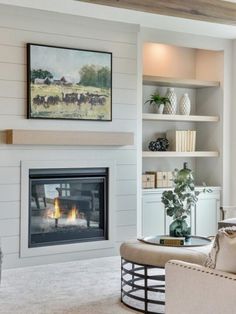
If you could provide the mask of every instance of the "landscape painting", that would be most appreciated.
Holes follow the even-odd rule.
[[[27,44],[28,86],[28,118],[45,119],[64,119],[87,120],[112,121],[112,54],[108,52],[104,52],[65,48],[50,46],[31,44]]]

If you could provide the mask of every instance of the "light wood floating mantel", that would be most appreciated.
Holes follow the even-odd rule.
[[[145,158],[170,157],[218,157],[219,155],[219,153],[215,151],[203,151],[185,152],[167,151],[160,151],[156,152],[148,151],[143,151],[142,155],[144,159]]]
[[[176,87],[195,88],[220,87],[220,82],[218,81],[208,81],[193,79],[189,79],[173,78],[169,77],[153,76],[148,76],[144,75],[143,78],[143,84],[148,85],[170,86]]]
[[[90,145],[99,146],[117,146],[134,145],[134,134],[130,132],[96,132],[74,131],[57,131],[35,130],[23,130],[11,129],[6,131],[6,144],[25,145],[81,145],[86,146]]]
[[[162,114],[148,113],[144,113],[143,116],[143,120],[158,121],[173,121],[192,122],[218,122],[219,120],[219,116],[209,116],[191,115],[178,115]]]

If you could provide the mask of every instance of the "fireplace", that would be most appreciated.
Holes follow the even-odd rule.
[[[109,169],[105,167],[98,168],[75,168],[29,169],[29,180],[28,223],[28,248],[62,245],[65,244],[108,240],[108,188]]]

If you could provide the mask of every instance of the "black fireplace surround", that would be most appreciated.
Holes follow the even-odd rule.
[[[64,169],[29,169],[29,232],[28,247],[38,247],[80,242],[108,240],[108,184],[109,172],[108,168],[88,168]]]

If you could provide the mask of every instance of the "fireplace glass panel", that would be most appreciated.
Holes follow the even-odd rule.
[[[30,186],[29,215],[29,247],[44,246],[80,242],[107,240],[108,218],[107,210],[108,172],[108,168],[90,168],[88,169],[55,169],[51,170],[39,169],[30,170]]]

